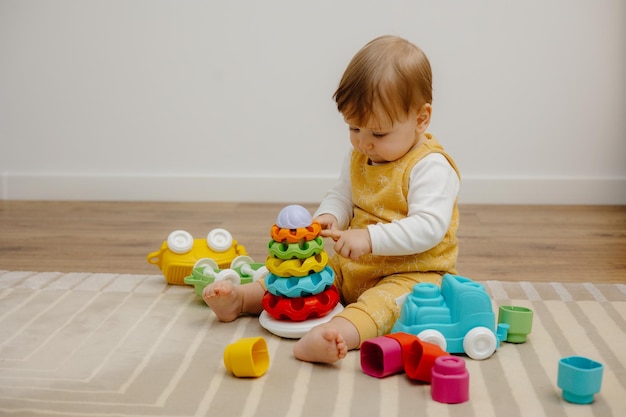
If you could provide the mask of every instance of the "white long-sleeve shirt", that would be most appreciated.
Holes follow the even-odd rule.
[[[406,218],[385,224],[381,223],[368,226],[372,247],[372,255],[393,256],[421,253],[436,246],[444,237],[450,225],[454,206],[459,190],[460,182],[456,172],[444,156],[438,153],[431,153],[418,162],[413,168],[410,174],[408,192],[408,214]],[[337,218],[339,228],[343,230],[348,227],[353,214],[352,190],[350,172],[351,150],[343,161],[340,177],[334,187],[330,189],[314,215],[331,214]]]

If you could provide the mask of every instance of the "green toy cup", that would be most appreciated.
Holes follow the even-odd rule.
[[[526,342],[527,335],[531,333],[532,328],[533,314],[532,310],[524,307],[516,306],[500,306],[499,308],[498,323],[504,323],[509,325],[508,335],[507,336],[506,341],[512,343],[522,343]]]

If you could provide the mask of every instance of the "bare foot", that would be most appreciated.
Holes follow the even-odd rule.
[[[221,322],[229,322],[234,320],[242,313],[243,307],[243,296],[238,286],[234,286],[229,280],[215,282],[207,286],[203,291],[202,297],[205,302],[213,311]]]
[[[337,328],[328,323],[316,326],[312,329],[299,340],[294,346],[293,351],[296,358],[302,361],[324,363],[333,363],[346,357],[348,350],[348,346],[343,337]]]

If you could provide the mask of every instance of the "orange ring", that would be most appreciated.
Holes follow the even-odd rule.
[[[289,229],[281,228],[274,224],[271,229],[271,235],[272,239],[278,242],[282,242],[286,241],[290,243],[297,243],[304,239],[306,241],[313,240],[318,237],[321,231],[321,224],[314,220],[311,225],[305,228]]]

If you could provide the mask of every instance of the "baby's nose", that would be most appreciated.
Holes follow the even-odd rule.
[[[365,139],[361,141],[361,147],[366,150],[369,150],[373,149],[374,145],[370,140]]]

